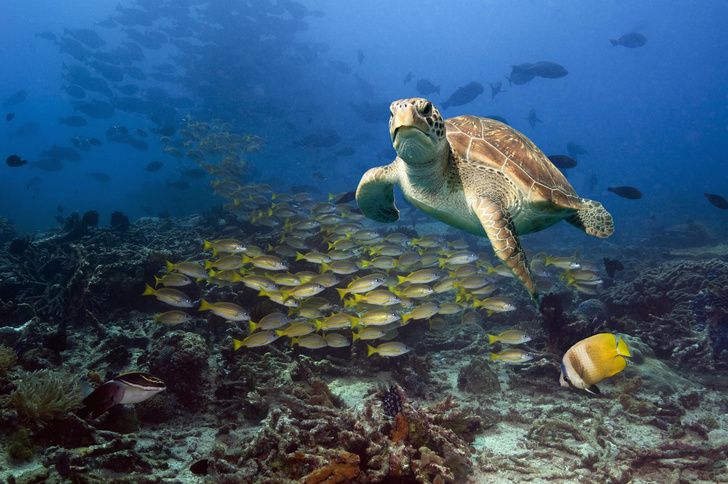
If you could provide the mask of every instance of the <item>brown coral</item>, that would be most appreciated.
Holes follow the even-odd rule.
[[[305,479],[305,484],[318,484],[322,483],[329,484],[348,482],[358,476],[360,472],[360,457],[357,455],[343,450],[336,461],[324,467],[311,472]]]
[[[407,438],[409,431],[409,425],[404,415],[400,412],[395,415],[395,422],[391,432],[390,433],[390,437],[393,442],[399,442],[403,441]]]

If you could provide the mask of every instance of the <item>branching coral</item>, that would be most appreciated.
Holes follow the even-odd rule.
[[[48,370],[40,370],[33,372],[24,372],[17,383],[17,388],[10,396],[10,401],[19,415],[23,419],[30,425],[41,427],[45,426],[49,421],[63,417],[78,406],[83,396],[76,377],[70,373],[62,372],[55,372]]]
[[[9,369],[15,364],[17,360],[17,356],[15,352],[12,348],[5,346],[0,345],[0,379],[5,378]]]

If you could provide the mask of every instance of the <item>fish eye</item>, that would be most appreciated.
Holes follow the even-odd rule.
[[[420,113],[424,116],[431,116],[432,112],[432,105],[429,101],[423,105],[421,105],[419,109]]]

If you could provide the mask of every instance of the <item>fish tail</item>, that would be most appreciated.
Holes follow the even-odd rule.
[[[296,256],[295,260],[298,261],[306,258],[305,257],[305,256],[299,252],[296,252]]]
[[[492,361],[493,361],[500,358],[501,357],[497,354],[492,352],[490,352],[489,360]]]
[[[238,350],[239,348],[243,346],[243,341],[239,340],[233,338],[234,348],[234,350]]]
[[[610,41],[612,45],[612,46],[616,46],[620,44],[619,43],[617,40],[610,39]]]
[[[343,300],[348,291],[347,290],[346,288],[336,288],[336,289],[340,296],[340,300],[341,298]]]
[[[206,250],[212,247],[213,245],[212,243],[206,240],[204,240],[204,246],[203,250]]]
[[[170,262],[171,261],[166,261],[166,263],[167,273],[171,272],[175,269],[175,265]]]
[[[378,352],[377,348],[372,347],[374,346],[368,345],[367,344],[368,350],[368,355],[366,356],[370,357],[373,354]]]
[[[144,291],[142,294],[143,296],[148,295],[154,295],[156,292],[156,290],[149,285],[147,283]]]
[[[259,325],[251,320],[249,320],[250,333],[253,333],[258,326]]]
[[[208,302],[204,299],[201,300],[201,304],[199,310],[200,311],[202,311],[211,309],[211,306],[209,302]]]
[[[157,323],[158,323],[161,318],[161,314],[155,314],[154,317],[154,322]]]
[[[160,282],[161,282],[161,278],[160,278],[155,275],[154,278],[155,276],[155,287],[159,286]]]
[[[488,334],[489,341],[489,345],[494,343],[494,342],[498,341],[498,337],[490,334]]]
[[[619,355],[625,356],[627,357],[631,357],[631,354],[629,350],[625,341],[620,337],[619,337],[617,345],[617,350]]]

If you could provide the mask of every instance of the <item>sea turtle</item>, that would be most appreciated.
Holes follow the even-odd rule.
[[[475,235],[488,237],[497,256],[526,288],[535,302],[539,302],[538,290],[518,236],[542,230],[563,220],[591,235],[603,238],[612,234],[614,229],[612,216],[598,202],[579,197],[564,176],[528,138],[511,127],[493,119],[464,115],[445,120],[429,100],[419,98],[398,100],[390,105],[390,136],[398,156],[391,164],[370,169],[362,176],[355,198],[362,213],[372,220],[389,223],[398,220],[399,212],[394,203],[394,185],[398,186],[407,200],[420,210],[449,225]]]

